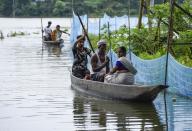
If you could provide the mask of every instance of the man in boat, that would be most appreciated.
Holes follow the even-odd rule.
[[[85,39],[85,35],[79,35],[78,37],[77,35],[77,39],[72,48],[72,50],[74,58],[72,69],[72,75],[73,75],[79,78],[84,79],[89,79],[90,72],[88,68],[87,69],[87,65],[88,61],[87,56],[90,56],[91,58],[91,50],[85,47],[84,46]],[[85,34],[85,32],[83,33]]]
[[[67,32],[60,30],[60,25],[57,25],[56,28],[51,34],[52,41],[57,41],[62,43],[63,42],[64,42],[62,38],[61,39],[62,33],[68,34],[69,35]]]
[[[98,49],[98,51],[91,57],[91,61],[92,71],[91,76],[92,80],[97,81],[105,82],[104,81],[104,76],[108,73],[109,73],[110,70],[109,65],[109,59],[107,55],[106,54],[106,49],[107,45],[105,40],[101,40],[97,43]]]
[[[126,57],[126,48],[123,46],[122,46],[117,49],[117,54],[119,58],[116,62],[116,64],[114,68],[110,71],[108,75],[106,75],[105,80],[106,83],[110,83],[123,84],[129,85],[134,84],[134,76],[137,72],[137,70],[133,67],[131,63]]]
[[[48,25],[43,29],[45,30],[43,30],[45,34],[44,35],[44,40],[47,41],[51,41],[51,35],[52,31],[50,27],[51,27],[52,22],[50,21],[48,21]]]

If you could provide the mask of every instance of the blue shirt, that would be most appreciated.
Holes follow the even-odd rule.
[[[118,70],[129,70],[125,67],[124,66],[120,61],[116,61],[116,67],[118,67]]]

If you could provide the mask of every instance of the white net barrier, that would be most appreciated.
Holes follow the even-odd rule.
[[[165,76],[166,57],[165,55],[159,58],[151,60],[144,60],[136,56],[135,54],[131,53],[131,61],[135,67],[138,71],[137,75],[135,77],[137,83],[148,84],[152,85],[155,84],[164,84]],[[180,94],[185,96],[192,97],[192,68],[187,67],[182,65],[175,60],[171,55],[169,55],[168,66],[168,71],[167,82],[169,86],[169,91]],[[106,25],[106,27],[109,21],[110,26],[110,30],[113,31],[118,29],[122,26],[124,25],[128,25],[128,16],[116,17],[111,18],[105,14],[103,18],[93,18],[88,20],[88,32],[97,35],[99,34],[99,30],[101,30],[102,26]],[[71,28],[71,34],[70,38],[72,43],[76,40],[76,36],[82,34],[82,28],[79,21],[78,17],[74,14]],[[115,63],[118,58],[114,51],[111,51],[111,54],[109,51],[108,55],[112,62],[114,68]],[[131,28],[136,27],[137,23],[137,19],[136,17],[131,19],[131,23],[130,24]],[[83,15],[85,16],[81,16],[81,18],[85,26],[87,25],[87,15]],[[145,17],[143,21],[145,25],[147,23],[146,18]],[[86,42],[86,46],[88,46],[88,42]],[[126,58],[130,58],[129,54]],[[99,28],[99,24],[100,22],[100,26]]]

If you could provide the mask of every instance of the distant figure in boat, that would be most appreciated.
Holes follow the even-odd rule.
[[[0,31],[0,39],[4,39],[4,37],[2,31]]]
[[[91,65],[92,67],[91,78],[93,81],[97,81],[104,82],[104,76],[108,73],[109,73],[110,70],[109,65],[109,58],[106,54],[106,52],[107,44],[105,40],[101,40],[97,42],[98,50],[91,58]]]
[[[44,40],[47,41],[51,41],[52,39],[51,40],[51,35],[52,31],[50,27],[51,27],[52,22],[50,21],[48,21],[48,25],[43,29],[45,30],[43,30],[45,34],[44,35]]]
[[[77,36],[77,39],[72,48],[73,56],[74,56],[74,60],[72,68],[72,74],[77,77],[83,79],[89,79],[90,72],[88,68],[87,69],[87,65],[88,61],[87,56],[90,56],[91,58],[91,50],[85,47],[84,48],[85,37],[85,33],[87,32],[84,32],[84,35],[81,35]]]
[[[122,84],[129,85],[134,84],[134,76],[137,72],[137,70],[133,67],[131,63],[126,57],[126,48],[123,46],[122,46],[118,48],[117,53],[117,54],[119,58],[116,62],[116,64],[114,68],[110,71],[108,75],[105,76],[105,82],[107,83],[111,83]]]
[[[62,37],[61,39],[62,33],[64,33],[69,35],[67,32],[60,30],[60,25],[57,25],[55,30],[51,33],[51,37],[52,41],[64,42],[63,41]]]

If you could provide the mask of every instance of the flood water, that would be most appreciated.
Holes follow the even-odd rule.
[[[143,130],[150,131],[162,131],[166,130],[166,121],[164,104],[163,93],[159,95],[153,104],[128,103],[110,100],[105,100],[84,95],[71,89],[71,85],[69,67],[72,63],[71,45],[70,45],[68,36],[64,35],[65,44],[63,48],[51,47],[42,47],[40,30],[41,26],[41,19],[22,19],[0,18],[0,29],[3,33],[6,39],[0,40],[0,131],[51,131],[98,130],[124,130],[139,131]],[[192,131],[192,100],[184,98],[179,96],[168,94],[167,98],[168,130],[173,131]],[[70,19],[47,19],[43,19],[43,25],[45,26],[48,20],[52,20],[53,24],[53,28],[57,23],[64,27],[70,28]],[[17,32],[21,31],[27,33],[24,36],[8,37],[10,33],[15,31]]]

